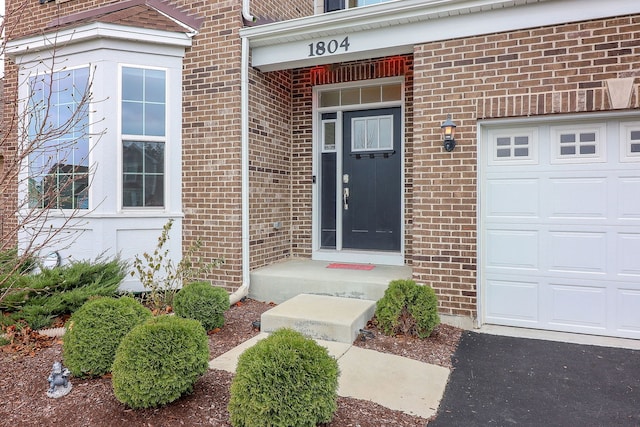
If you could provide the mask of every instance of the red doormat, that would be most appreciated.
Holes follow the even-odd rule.
[[[336,263],[332,263],[327,266],[327,268],[340,269],[362,270],[372,270],[375,266],[376,265],[368,264],[352,264]]]

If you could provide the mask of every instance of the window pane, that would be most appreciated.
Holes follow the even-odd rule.
[[[367,122],[366,148],[371,148],[375,149],[379,147],[379,140],[378,123],[378,119],[368,119]]]
[[[127,135],[165,136],[165,110],[166,106],[165,71],[161,70],[138,69],[125,67],[122,71],[122,84],[123,88],[122,99],[122,132]],[[128,94],[128,90],[133,91]]]
[[[640,153],[640,143],[638,144],[634,144],[636,143],[632,144],[631,145],[631,153]]]
[[[385,117],[380,119],[379,124],[379,149],[393,149],[392,130],[392,121],[390,117]]]
[[[145,101],[150,102],[156,102],[165,103],[165,72],[161,70],[145,70]]]
[[[360,88],[354,89],[345,89],[341,91],[341,105],[351,105],[360,103]]]
[[[529,140],[528,136],[516,136],[514,139],[514,144],[517,145],[528,145]]]
[[[401,100],[402,95],[401,92],[401,85],[399,84],[390,85],[382,86],[382,101],[390,101]]]
[[[123,145],[123,207],[153,207],[164,206],[164,173],[165,147],[164,143],[154,142],[141,142],[125,141]]]
[[[329,91],[320,93],[320,107],[340,106],[340,91]]]
[[[122,104],[122,133],[130,135],[143,135],[143,104],[138,102],[128,102],[124,101]]]
[[[576,142],[576,135],[574,134],[562,134],[560,137],[560,142],[563,143],[572,143]]]
[[[143,91],[144,89],[143,78],[143,69],[137,68],[124,67],[122,70],[122,100],[144,101]]]
[[[511,144],[511,138],[509,137],[498,137],[496,140],[496,145],[499,146],[510,146]]]
[[[510,157],[511,155],[511,150],[509,149],[498,149],[496,152],[497,157],[500,158]]]
[[[638,131],[631,131],[630,134],[630,139],[633,140],[640,140],[640,130],[636,130]]]
[[[582,145],[584,146],[580,146],[580,154],[594,154],[596,153],[596,149],[595,145]]]
[[[365,134],[365,120],[359,119],[353,119],[352,125],[353,127],[353,138],[352,145],[353,149],[360,149],[360,150],[365,148],[366,135]]]
[[[580,142],[595,142],[596,140],[596,134],[592,132],[588,133],[581,133],[580,136]]]
[[[565,147],[561,147],[560,154],[563,155],[572,155],[576,154],[576,147],[574,146],[563,146]]]
[[[517,157],[527,157],[529,152],[528,148],[516,148],[514,151],[514,156]]]
[[[361,91],[361,103],[372,103],[381,101],[381,92],[379,86],[374,86],[370,87],[363,87]]]
[[[332,122],[323,122],[323,150],[328,151],[335,150],[335,122],[331,121]]]
[[[165,136],[165,104],[146,104],[144,118],[145,116],[144,131],[144,135],[157,136]]]
[[[164,206],[163,175],[152,175],[145,177],[145,183],[144,194],[145,198],[144,203],[145,206],[154,207],[160,207]]]

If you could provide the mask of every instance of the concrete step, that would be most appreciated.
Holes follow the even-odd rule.
[[[329,341],[334,341],[351,344],[357,337],[359,332],[374,315],[376,305],[375,301],[322,295],[300,294],[263,313],[261,317],[261,331],[268,333],[284,327],[293,329],[311,338]]]
[[[327,267],[332,263],[324,261],[314,261],[306,259],[293,259],[270,265],[251,272],[251,284],[249,292],[249,297],[259,301],[272,302],[279,304],[299,294],[314,294],[363,299],[377,301],[384,295],[390,281],[397,279],[407,279],[412,277],[412,268],[405,266],[372,265],[370,270],[347,269],[341,268],[335,269]]]

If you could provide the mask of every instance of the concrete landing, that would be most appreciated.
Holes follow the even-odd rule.
[[[311,338],[329,341],[335,341],[350,344],[357,338],[359,332],[374,315],[376,306],[376,301],[320,295],[300,294],[286,301],[263,313],[261,317],[261,331],[268,333],[284,327],[291,328]]]
[[[397,356],[360,348],[344,343],[316,340],[321,345],[328,349],[329,354],[337,359],[340,371],[338,394],[340,396],[372,401],[385,407],[428,419],[436,413],[449,377],[450,370],[440,366],[428,364]],[[234,373],[237,366],[237,361],[242,352],[269,335],[262,333],[209,362],[209,367]]]
[[[390,281],[397,279],[407,279],[412,277],[412,268],[404,266],[374,265],[371,270],[363,270],[343,268],[326,268],[332,263],[324,261],[315,261],[307,259],[293,259],[270,265],[251,272],[251,285],[249,293],[249,297],[256,300],[266,302],[273,302],[279,304],[299,294],[314,294],[363,299],[378,301],[384,294]]]

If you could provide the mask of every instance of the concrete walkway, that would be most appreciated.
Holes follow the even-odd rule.
[[[449,377],[449,369],[397,356],[360,348],[344,343],[329,341],[315,340],[321,345],[328,349],[330,355],[337,359],[340,371],[338,395],[371,401],[391,409],[426,418],[433,416],[437,410]],[[262,333],[226,353],[212,360],[209,365],[211,369],[217,369],[235,373],[238,358],[242,352],[269,335]]]

